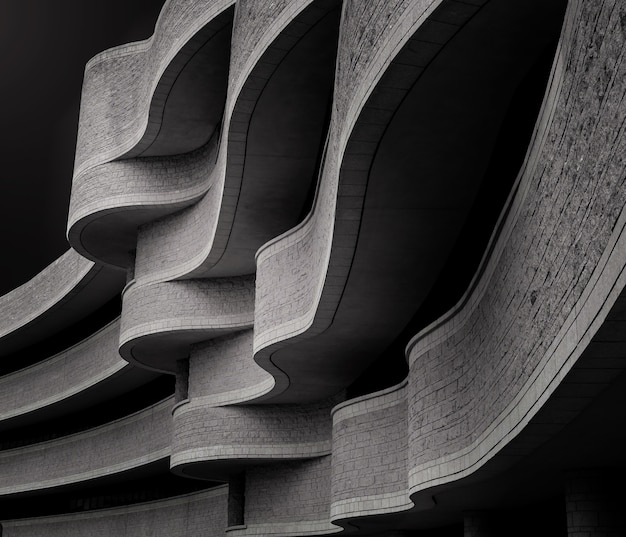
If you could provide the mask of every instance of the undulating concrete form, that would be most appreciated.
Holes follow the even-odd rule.
[[[369,536],[626,535],[623,482],[626,456],[626,2],[613,0],[167,0],[150,39],[104,51],[86,65],[68,228],[71,251],[27,284],[1,298],[0,516],[6,536],[291,536],[345,534]]]

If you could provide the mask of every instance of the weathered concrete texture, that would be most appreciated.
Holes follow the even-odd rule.
[[[173,400],[168,399],[153,406],[127,417],[93,429],[59,439],[0,452],[0,495],[40,489],[88,480],[144,465],[169,456],[171,443],[171,412]]]
[[[145,367],[178,374],[178,405],[170,399],[124,419],[66,438],[0,453],[0,494],[9,494],[91,479],[169,457],[172,470],[187,477],[219,478],[245,470],[244,525],[230,530],[233,535],[320,535],[342,531],[333,524],[366,523],[369,516],[397,514],[412,508],[411,496],[473,473],[523,428],[579,356],[615,296],[626,253],[626,193],[624,186],[626,64],[624,60],[626,7],[619,1],[571,1],[548,92],[525,166],[476,280],[457,309],[417,336],[408,349],[409,379],[396,387],[341,404],[343,394],[306,404],[261,404],[299,384],[275,363],[273,353],[328,328],[352,267],[370,158],[388,120],[369,130],[376,109],[392,115],[408,88],[392,95],[384,79],[399,51],[419,30],[425,32],[418,48],[425,61],[410,72],[410,82],[482,1],[446,2],[445,21],[428,18],[443,2],[438,0],[344,1],[327,149],[321,160],[320,180],[312,211],[302,223],[263,246],[257,256],[258,277],[242,271],[236,252],[226,274],[220,273],[241,194],[248,128],[261,92],[286,53],[323,13],[324,2],[299,1],[240,0],[234,12],[231,64],[221,134],[195,154],[110,163],[144,142],[150,105],[161,75],[187,41],[234,2],[171,1],[166,5],[152,40],[103,53],[88,64],[76,161],[73,213],[86,221],[103,214],[127,207],[155,209],[147,216],[139,211],[129,227],[111,225],[112,251],[131,262],[120,327],[120,350],[124,357]],[[225,489],[212,493],[120,510],[7,524],[8,535],[140,534],[222,534],[227,510]],[[67,391],[108,366],[93,353],[73,370],[73,356],[82,346],[63,354],[72,373],[55,389]],[[66,271],[50,271],[44,309],[65,295],[57,290],[78,285],[75,273],[91,270],[73,258]],[[55,390],[40,378],[60,357],[0,382],[42,387],[42,402]],[[25,309],[39,315],[42,283],[42,277],[24,292]],[[20,293],[6,301],[10,330],[29,321],[31,313],[12,319]],[[570,489],[573,532],[592,526],[575,518],[583,510]],[[313,359],[301,367],[302,378],[319,372]],[[481,524],[467,517],[467,534],[480,534]],[[120,235],[140,225],[136,242]]]
[[[346,281],[359,229],[360,207],[365,190],[361,180],[352,180],[350,170],[340,174],[347,144],[367,98],[398,51],[423,20],[441,2],[374,2],[370,3],[346,2],[342,13],[332,114],[322,172],[313,210],[304,222],[277,239],[266,244],[257,254],[257,287],[255,313],[255,350],[259,363],[278,378],[276,392],[284,391],[287,386],[285,375],[269,361],[269,354],[289,339],[312,336],[328,327],[335,311]],[[382,42],[385,47],[375,47]]]
[[[333,412],[333,444],[332,457],[331,520],[387,513],[408,509],[413,505],[407,495],[407,418],[406,383],[382,393],[349,401],[335,408]]]
[[[253,325],[254,282],[251,277],[232,278],[155,283],[151,285],[131,285],[124,291],[120,343],[120,351],[125,358],[142,363],[148,367],[171,372],[175,371],[175,360],[189,355],[189,344],[227,333],[247,328]]]
[[[0,378],[0,421],[9,419],[44,408],[87,390],[98,383],[106,380],[125,369],[130,369],[128,363],[121,359],[118,352],[119,322],[118,319],[84,341],[38,364]]]
[[[70,241],[78,247],[83,255],[118,266],[127,267],[130,260],[127,250],[135,248],[137,228],[142,224],[179,210],[199,199],[208,189],[210,172],[214,164],[216,149],[216,137],[207,144],[193,153],[169,157],[157,157],[109,162],[88,169],[74,181],[69,212],[68,235]],[[151,260],[155,266],[159,266],[159,259]]]
[[[225,486],[209,491],[197,493],[166,500],[133,505],[128,507],[102,510],[87,513],[9,521],[3,522],[5,537],[68,537],[103,536],[136,537],[140,535],[149,535],[153,537],[170,537],[175,535],[189,537],[223,537],[226,524],[226,510],[227,490]]]
[[[264,460],[309,458],[329,454],[331,449],[331,431],[330,410],[336,399],[309,405],[275,405],[211,407],[198,400],[192,400],[188,403],[178,406],[174,412],[174,422],[171,467],[180,471],[181,466],[209,461],[224,462],[239,459],[249,459]],[[194,468],[189,468],[186,473],[194,476]],[[215,467],[218,472],[221,466],[216,463]]]
[[[335,533],[341,529],[330,524],[327,519],[330,482],[330,456],[313,460],[275,464],[270,467],[257,467],[246,472],[246,508],[245,517],[247,528],[235,531],[235,535],[315,535]]]
[[[29,281],[0,298],[0,337],[6,336],[15,332],[24,326],[40,317],[56,305],[64,300],[79,287],[82,281],[88,278],[90,274],[99,270],[93,263],[88,261],[70,249],[66,253]]]
[[[530,162],[521,179],[517,195],[486,269],[461,308],[441,324],[423,332],[410,348],[409,405],[409,484],[413,492],[472,471],[498,450],[494,448],[525,423],[570,368],[593,333],[591,324],[602,309],[606,315],[610,292],[621,273],[622,264],[618,259],[626,241],[620,223],[626,198],[623,182],[625,143],[623,128],[626,63],[623,56],[625,36],[622,22],[626,9],[620,2],[570,2],[551,93],[556,90],[555,98],[546,102]]]
[[[148,40],[114,48],[97,55],[87,64],[83,88],[74,176],[78,177],[88,168],[121,156],[139,142],[147,126],[149,107],[160,77],[177,53],[199,30],[233,4],[233,0],[223,0],[206,4],[186,1],[166,3],[157,22],[154,35]]]
[[[190,356],[189,391],[189,398],[193,400],[202,399],[207,405],[216,406],[244,402],[264,393],[271,389],[274,383],[273,377],[261,368],[254,362],[252,348],[253,330],[246,330],[230,335],[221,337],[192,347]]]

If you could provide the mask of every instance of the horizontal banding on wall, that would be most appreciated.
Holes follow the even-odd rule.
[[[203,406],[222,406],[228,404],[243,403],[268,392],[274,385],[274,378],[255,363],[253,359],[252,347],[253,330],[246,330],[233,334],[217,338],[210,341],[192,346],[189,362],[189,399],[195,404]]]
[[[93,429],[58,439],[0,452],[0,495],[5,495],[48,488],[88,480],[139,467],[168,457],[171,451],[171,408],[174,400],[170,398],[131,415]]]
[[[44,408],[84,391],[131,366],[118,355],[119,318],[88,338],[64,351],[42,362],[0,378],[0,421],[6,420]]]
[[[139,363],[147,367],[168,371],[175,371],[175,360],[188,356],[190,344],[235,331],[251,327],[253,323],[254,277],[245,277],[204,280],[188,280],[147,285],[131,285],[126,288],[123,298],[122,323],[120,333],[120,352],[125,358]]]
[[[623,136],[616,136],[614,126],[621,123],[626,112],[623,99],[626,64],[614,51],[623,51],[625,37],[619,22],[625,8],[613,1],[596,6],[573,0],[569,5],[547,96],[515,198],[490,254],[470,292],[454,312],[417,336],[409,346],[409,485],[411,494],[470,475],[493,457],[527,425],[572,368],[626,284],[626,231],[626,197],[622,189],[623,167],[618,156],[626,150]],[[592,87],[587,84],[590,75],[597,83]],[[598,35],[599,20],[604,27]]]
[[[208,461],[231,461],[241,459],[292,459],[318,457],[331,452],[331,431],[330,410],[334,401],[329,401],[308,405],[279,405],[216,407],[204,406],[192,401],[175,409],[171,465],[173,469],[187,465],[191,466],[183,469],[184,473],[194,475],[193,463]]]
[[[68,230],[68,239],[85,255],[101,262],[126,267],[130,261],[128,248],[134,249],[138,227],[148,221],[163,217],[190,205],[204,195],[210,187],[210,173],[215,161],[218,137],[214,136],[205,146],[196,151],[187,154],[168,157],[151,157],[104,163],[89,169],[73,183]]]
[[[328,521],[330,477],[330,456],[305,461],[282,462],[268,466],[259,466],[249,469],[246,473],[246,481],[245,528],[233,530],[233,534],[242,536],[257,535],[328,535],[342,530]]]
[[[5,336],[34,321],[56,305],[64,300],[79,287],[82,281],[88,277],[90,273],[99,271],[94,264],[80,256],[75,251],[70,249],[33,278],[24,284],[10,292],[0,297],[0,337]]]
[[[140,141],[146,129],[150,103],[162,74],[186,43],[207,24],[235,3],[231,0],[221,0],[208,6],[203,3],[170,1],[165,4],[157,22],[153,36],[145,41],[113,48],[97,55],[86,66],[82,97],[74,178],[78,177],[87,169],[122,156]]]
[[[333,107],[327,146],[313,209],[301,224],[266,244],[257,251],[257,281],[254,349],[257,361],[277,378],[276,394],[287,389],[290,377],[292,386],[296,385],[291,371],[284,372],[269,359],[272,352],[299,339],[312,337],[326,329],[331,323],[342,294],[352,261],[360,216],[354,217],[354,211],[336,210],[345,201],[347,206],[357,197],[349,195],[355,188],[364,194],[363,184],[354,184],[349,171],[341,175],[348,141],[369,97],[398,52],[440,2],[422,3],[408,7],[395,2],[375,2],[364,4],[346,2],[342,14]],[[385,43],[380,47],[374,47],[373,43]]]
[[[408,496],[407,465],[407,436],[408,432],[407,415],[407,380],[397,386],[343,403],[333,409],[333,446],[330,517],[333,522],[349,518],[402,511],[414,507]]]
[[[90,512],[37,518],[2,521],[7,537],[83,537],[87,535],[115,535],[119,537],[135,537],[140,534],[163,535],[201,535],[205,537],[221,537],[226,527],[227,497],[227,487],[222,486],[209,490],[168,499],[109,509],[102,509]]]

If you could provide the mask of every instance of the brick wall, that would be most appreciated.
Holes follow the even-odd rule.
[[[273,385],[273,378],[253,361],[252,343],[253,330],[245,330],[234,334],[214,339],[202,344],[195,345],[191,350],[189,383],[190,387],[189,395],[191,399],[203,398],[206,403],[215,406],[246,401],[270,389]]]
[[[82,342],[40,363],[0,378],[0,421],[42,408],[82,391],[128,367],[127,363],[118,354],[119,320],[116,320]]]
[[[453,473],[468,472],[486,460],[485,454],[530,418],[584,348],[579,342],[591,338],[590,324],[605,303],[613,280],[622,268],[607,260],[622,248],[621,224],[617,225],[626,200],[623,182],[625,140],[622,130],[614,130],[626,113],[622,97],[626,87],[626,65],[621,54],[626,39],[621,21],[626,9],[620,2],[587,3],[571,2],[567,14],[563,40],[557,55],[558,62],[533,147],[510,212],[485,270],[463,307],[450,318],[423,332],[410,348],[409,403],[409,432],[410,484],[413,491],[450,479]],[[598,278],[607,280],[598,286]]]
[[[245,517],[246,529],[233,532],[237,535],[251,535],[286,534],[297,535],[334,533],[340,530],[328,522],[328,503],[330,483],[330,457],[322,457],[315,460],[287,462],[266,467],[254,468],[246,472],[246,500]]]
[[[226,524],[226,513],[227,491],[226,486],[211,490],[179,497],[121,508],[98,510],[89,513],[47,517],[3,522],[5,537],[68,537],[101,536],[138,537],[142,536],[161,537],[183,536],[188,537],[223,537]]]
[[[412,506],[407,493],[407,407],[405,382],[399,386],[374,394],[343,403],[333,410],[332,491],[331,520],[385,513],[406,509]]]
[[[60,485],[89,479],[122,471],[126,469],[135,468],[153,461],[165,458],[169,455],[171,439],[171,409],[174,401],[170,398],[144,410],[111,423],[83,432],[47,442],[0,452],[0,494],[8,494]]]
[[[60,302],[76,289],[89,275],[99,271],[93,264],[80,256],[75,251],[70,249],[45,269],[23,285],[0,297],[0,337],[10,334],[35,319]]]
[[[174,413],[173,441],[171,463],[172,467],[195,462],[237,459],[266,459],[305,458],[329,454],[331,447],[331,433],[330,410],[334,400],[308,405],[280,405],[209,407],[200,399],[177,407]]]

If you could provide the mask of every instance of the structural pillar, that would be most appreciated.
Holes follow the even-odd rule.
[[[609,470],[577,470],[568,472],[566,476],[565,488],[568,537],[616,537],[626,535],[625,515],[620,500],[621,496]]]

